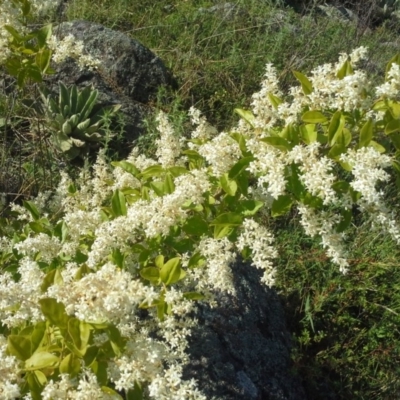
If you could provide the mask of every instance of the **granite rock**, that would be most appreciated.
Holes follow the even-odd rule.
[[[125,34],[88,21],[79,21],[64,22],[53,28],[54,33],[60,40],[71,34],[78,40],[83,42],[84,48],[84,54],[88,54],[101,61],[98,70],[80,69],[76,61],[70,58],[59,64],[51,64],[57,73],[46,78],[45,83],[49,90],[55,94],[58,94],[58,82],[61,81],[68,86],[75,83],[80,90],[90,85],[99,91],[98,104],[103,106],[118,104],[122,105],[121,110],[125,120],[124,138],[129,144],[143,133],[142,121],[146,114],[152,110],[148,103],[154,98],[160,85],[168,85],[173,83],[173,79],[160,58],[136,40],[132,39]]]
[[[239,260],[233,267],[236,296],[223,293],[216,294],[218,307],[212,308],[204,303],[198,306],[198,327],[192,331],[189,350],[190,362],[185,371],[184,377],[196,379],[199,387],[209,400],[302,400],[306,399],[301,380],[292,373],[290,356],[291,338],[286,326],[284,311],[275,290],[267,287],[261,283],[261,271]]]

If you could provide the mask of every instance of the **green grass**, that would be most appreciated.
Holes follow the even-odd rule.
[[[190,130],[186,110],[193,105],[203,111],[210,122],[220,129],[231,129],[238,119],[233,112],[234,107],[250,107],[252,93],[258,91],[266,63],[273,63],[278,69],[283,90],[295,82],[291,70],[299,70],[306,73],[322,63],[337,61],[338,54],[362,45],[370,48],[370,57],[365,66],[375,82],[382,75],[386,62],[394,55],[395,47],[381,44],[395,42],[399,26],[383,25],[372,29],[339,22],[310,10],[306,15],[283,8],[282,2],[257,0],[235,0],[237,13],[226,19],[219,13],[200,12],[199,8],[207,8],[225,1],[163,1],[97,0],[95,8],[92,0],[71,0],[67,12],[67,20],[86,19],[126,33],[154,51],[166,64],[178,81],[178,90],[162,88],[155,100],[156,107],[168,113],[177,133],[185,134]],[[329,391],[336,393],[338,399],[395,399],[400,390],[400,273],[398,267],[399,249],[388,237],[375,235],[363,220],[349,232],[349,245],[352,250],[350,271],[345,277],[328,260],[317,239],[305,238],[296,217],[270,221],[276,233],[280,257],[276,262],[278,272],[277,287],[286,310],[288,326],[294,338],[293,369],[303,378],[310,399],[328,399]],[[58,178],[59,160],[41,134],[41,122],[32,122],[21,101],[28,92],[15,101],[11,96],[0,98],[0,114],[7,117],[7,124],[0,128],[0,168],[6,169],[11,157],[15,165],[15,172],[21,180],[20,195],[26,197],[39,190],[52,189]],[[153,115],[147,119],[148,134],[139,139],[137,144],[143,152],[153,155],[158,134]],[[394,206],[398,201],[397,190],[392,189],[390,201]],[[110,158],[118,158],[118,147],[110,146]]]
[[[355,239],[349,243],[351,249],[350,268],[347,275],[340,274],[337,267],[329,262],[317,239],[305,239],[300,225],[294,220],[286,220],[284,224],[278,222],[276,233],[280,257],[276,262],[278,271],[277,288],[286,310],[288,324],[296,345],[293,352],[294,368],[302,377],[310,398],[317,400],[327,399],[329,393],[335,392],[339,399],[394,399],[400,388],[400,324],[400,272],[398,268],[399,249],[391,240],[384,236],[373,234],[365,223],[351,229],[348,236]]]
[[[336,61],[339,53],[362,45],[371,47],[371,57],[368,63],[370,70],[380,74],[384,65],[393,55],[393,48],[383,46],[379,43],[394,41],[396,36],[393,30],[381,28],[372,32],[319,15],[300,15],[289,9],[277,8],[272,2],[257,0],[235,0],[235,12],[227,19],[222,12],[204,12],[198,11],[225,1],[185,1],[173,3],[166,1],[148,1],[137,2],[105,0],[99,2],[99,7],[93,8],[91,0],[76,1],[72,0],[67,13],[68,19],[87,19],[127,33],[154,51],[172,71],[179,83],[178,93],[185,107],[193,105],[205,112],[210,121],[220,129],[231,127],[236,121],[232,111],[236,106],[249,107],[252,93],[258,90],[266,62],[271,62],[279,69],[284,88],[295,82],[291,72],[294,69],[306,72],[323,63]]]

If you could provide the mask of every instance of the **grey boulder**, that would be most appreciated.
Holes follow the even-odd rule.
[[[97,70],[81,69],[74,59],[68,58],[60,64],[51,63],[56,73],[47,77],[45,83],[50,92],[58,93],[58,82],[62,81],[67,86],[76,84],[80,90],[90,85],[99,91],[98,104],[103,106],[121,104],[121,110],[125,121],[124,138],[127,142],[131,142],[143,133],[142,121],[144,117],[151,109],[149,103],[155,96],[160,85],[170,85],[174,81],[160,58],[136,40],[132,39],[125,34],[88,21],[74,21],[70,22],[64,22],[53,28],[53,32],[59,40],[71,34],[78,40],[83,42],[84,54],[88,54],[100,61],[100,66]]]
[[[209,400],[302,400],[306,398],[300,379],[292,373],[290,356],[291,338],[286,326],[285,315],[277,294],[274,289],[269,288],[260,282],[261,275],[260,271],[244,262],[240,261],[234,264],[232,268],[234,275],[236,296],[221,293],[217,295],[218,307],[212,308],[205,304],[198,304],[198,327],[191,332],[189,353],[190,362],[185,371],[184,377],[188,379],[193,378],[197,380],[199,388]]]

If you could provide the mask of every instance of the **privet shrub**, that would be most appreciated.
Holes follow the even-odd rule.
[[[161,137],[155,159],[150,159],[134,151],[127,160],[107,164],[100,154],[91,174],[83,171],[78,182],[71,182],[65,174],[56,193],[43,193],[35,200],[12,206],[12,216],[2,221],[0,284],[3,292],[0,305],[2,370],[0,390],[3,398],[12,399],[29,394],[34,398],[101,397],[153,398],[158,399],[204,398],[194,382],[182,381],[181,374],[186,358],[187,337],[196,320],[193,316],[196,300],[212,301],[214,290],[224,290],[234,294],[230,265],[238,255],[251,259],[254,266],[264,270],[263,283],[273,285],[275,272],[271,261],[276,255],[272,233],[260,222],[266,214],[278,217],[296,207],[306,235],[319,236],[328,256],[345,273],[348,267],[344,243],[346,228],[351,224],[353,207],[371,215],[372,228],[386,230],[399,242],[399,228],[377,185],[390,179],[387,167],[397,172],[396,150],[399,146],[400,106],[396,99],[400,82],[398,56],[389,63],[385,83],[374,89],[369,87],[366,73],[356,69],[356,64],[367,52],[361,47],[349,56],[341,55],[338,64],[317,67],[310,77],[294,72],[301,86],[292,88],[286,101],[280,92],[274,68],[268,64],[261,91],[254,95],[252,111],[236,110],[242,117],[234,132],[216,132],[194,108],[189,111],[195,128],[188,140],[176,137],[165,114],[160,113],[158,119]]]
[[[36,199],[12,206],[10,216],[1,220],[0,253],[0,322],[0,397],[6,399],[112,398],[205,399],[195,381],[182,381],[182,368],[186,361],[187,337],[195,323],[195,301],[212,301],[216,289],[234,293],[230,265],[239,254],[264,272],[262,280],[267,285],[273,285],[275,272],[272,261],[277,255],[272,234],[264,224],[266,214],[276,218],[296,208],[306,235],[319,236],[328,256],[344,274],[349,267],[344,242],[353,217],[353,208],[370,215],[372,228],[388,231],[396,242],[400,241],[399,227],[394,214],[385,203],[379,184],[390,179],[389,169],[398,173],[397,151],[400,147],[400,104],[397,100],[400,86],[400,56],[395,56],[388,65],[384,83],[376,88],[370,87],[366,74],[355,66],[366,54],[366,49],[360,47],[350,55],[342,54],[337,64],[317,67],[308,78],[295,70],[300,86],[291,88],[286,97],[280,92],[275,69],[268,64],[261,90],[253,96],[252,111],[236,110],[241,118],[234,132],[216,132],[195,108],[190,110],[191,121],[195,127],[188,140],[175,135],[166,115],[160,112],[158,119],[160,135],[155,159],[147,158],[134,150],[127,160],[107,163],[101,153],[91,172],[83,171],[75,183],[64,173],[56,193],[41,193]]]

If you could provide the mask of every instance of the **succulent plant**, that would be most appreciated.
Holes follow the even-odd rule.
[[[56,148],[70,159],[87,154],[90,149],[98,147],[105,139],[105,132],[102,128],[105,121],[104,117],[114,115],[120,109],[121,105],[108,106],[99,108],[96,104],[98,95],[98,91],[88,87],[79,92],[75,84],[68,88],[63,83],[59,83],[59,96],[58,103],[46,89],[42,89],[40,93],[43,101],[45,118],[51,131],[53,142]]]

